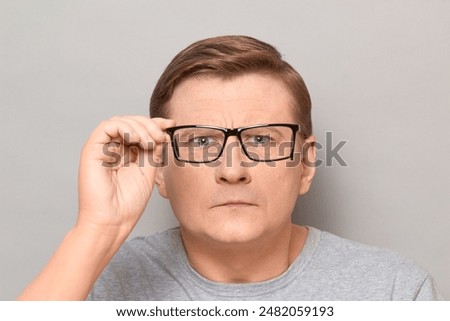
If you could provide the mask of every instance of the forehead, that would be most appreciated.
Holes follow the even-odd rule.
[[[208,76],[189,78],[177,86],[172,97],[166,106],[169,110],[170,117],[176,121],[177,125],[194,124],[216,125],[230,127],[238,127],[256,124],[280,122],[295,122],[292,111],[292,100],[289,92],[281,81],[270,75],[254,74],[247,74],[230,79],[223,79],[218,77]]]

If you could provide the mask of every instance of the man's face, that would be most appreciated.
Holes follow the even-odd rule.
[[[269,163],[261,162],[254,163],[246,157],[237,141],[237,137],[231,136],[228,140],[221,158],[213,163],[205,164],[180,163],[174,159],[172,147],[169,149],[167,166],[158,170],[157,181],[161,195],[169,199],[183,233],[188,233],[204,239],[228,243],[255,241],[264,236],[273,235],[290,225],[292,211],[298,195],[307,192],[315,169],[303,166],[298,159],[298,153],[294,160],[283,160]],[[228,81],[214,77],[191,78],[181,83],[175,90],[167,106],[170,111],[170,118],[175,120],[177,125],[210,125],[231,128],[274,123],[297,123],[292,115],[291,97],[281,82],[272,77],[256,74],[247,74]],[[296,153],[300,151],[301,145],[299,135],[297,135]],[[291,166],[294,161],[297,166]],[[242,166],[243,161],[247,166]]]

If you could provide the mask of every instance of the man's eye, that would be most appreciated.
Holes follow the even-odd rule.
[[[270,136],[260,135],[253,135],[255,136],[250,136],[246,142],[254,145],[264,145],[269,143],[271,139],[270,140]]]
[[[212,137],[204,136],[199,136],[201,137],[196,137],[192,139],[191,138],[190,144],[193,146],[198,147],[202,147],[207,146],[214,143],[215,141]]]

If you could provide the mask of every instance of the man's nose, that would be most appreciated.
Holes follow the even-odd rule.
[[[229,137],[229,138],[224,147],[221,158],[219,160],[219,164],[216,170],[216,182],[221,183],[248,183],[251,181],[251,177],[250,172],[248,167],[243,166],[243,162],[251,162],[244,153],[237,137]]]

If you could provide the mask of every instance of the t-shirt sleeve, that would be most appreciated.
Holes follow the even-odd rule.
[[[111,266],[108,266],[97,280],[90,292],[87,298],[88,301],[103,301],[120,300],[124,296],[122,292],[122,287],[120,281],[117,277],[113,272]]]
[[[424,281],[422,285],[419,290],[415,299],[417,301],[430,301],[443,300],[443,298],[437,289],[433,280],[432,277],[428,276]]]

